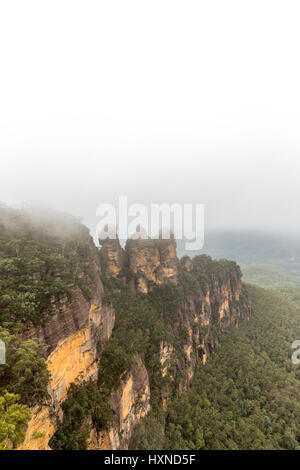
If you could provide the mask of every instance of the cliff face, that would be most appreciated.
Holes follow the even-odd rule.
[[[89,443],[89,449],[128,449],[128,444],[136,425],[143,417],[147,415],[150,410],[150,389],[148,373],[146,368],[141,358],[136,356],[133,366],[121,377],[121,383],[117,390],[113,391],[110,398],[110,403],[114,413],[114,418],[112,424],[104,431],[97,433],[94,429],[91,433]]]
[[[118,431],[121,436],[120,441],[119,448],[127,448],[128,443],[136,424],[150,411],[150,390],[148,373],[140,357],[137,357],[132,367],[121,380],[121,386],[117,391],[112,393],[111,400],[111,405],[116,417]]]
[[[47,359],[48,369],[51,375],[50,385],[51,389],[51,393],[55,402],[61,403],[66,396],[69,385],[80,377],[83,380],[97,377],[98,365],[97,345],[98,339],[105,343],[110,337],[114,322],[114,313],[110,309],[102,308],[97,304],[92,304],[89,312],[88,321],[85,326],[82,327],[74,333],[62,340]]]
[[[81,267],[73,266],[77,271],[77,277],[76,281],[70,276],[67,281],[67,286],[71,294],[67,295],[60,295],[58,299],[53,296],[42,314],[47,318],[47,322],[42,326],[35,327],[29,325],[24,335],[26,339],[31,338],[36,338],[41,342],[47,345],[47,353],[51,354],[62,341],[76,333],[82,328],[86,327],[90,320],[98,323],[97,314],[90,318],[90,309],[93,304],[93,310],[97,313],[97,308],[101,307],[104,295],[104,291],[100,276],[101,276],[101,269],[99,257],[96,249],[91,238],[87,234],[85,241],[87,246],[84,263]],[[64,273],[61,268],[57,267],[52,269],[51,274],[56,280],[69,273]],[[89,289],[89,297],[85,296],[80,286],[84,280],[87,289]],[[106,327],[103,323],[102,318],[102,327],[104,336],[107,336]],[[89,276],[84,272],[88,270]],[[62,241],[57,243],[63,243]]]
[[[178,279],[178,262],[176,254],[176,245],[174,240],[148,240],[139,239],[135,240],[129,240],[126,245],[126,251],[129,262],[129,269],[134,275],[134,280],[132,284],[132,288],[136,288],[137,292],[148,293],[154,285],[160,285],[166,282],[171,282],[177,285]]]
[[[186,390],[194,374],[197,363],[201,362],[205,364],[208,358],[214,351],[216,339],[215,330],[221,335],[228,327],[233,326],[237,327],[240,320],[244,318],[249,318],[251,309],[247,296],[244,292],[241,280],[242,275],[238,266],[232,263],[231,269],[217,273],[211,273],[203,283],[202,289],[197,289],[186,297],[185,305],[180,309],[177,321],[172,326],[175,335],[179,335],[183,329],[187,332],[184,348],[185,357],[179,359],[177,353],[173,350],[171,345],[165,344],[162,350],[161,359],[163,363],[163,375],[175,376],[180,371],[184,371],[179,387],[180,391]],[[193,263],[189,259],[187,272],[192,272],[194,268]],[[167,356],[170,365],[169,369],[164,363]],[[182,265],[186,271],[186,260],[183,260]]]
[[[114,310],[100,305],[93,302],[91,307],[87,310],[87,318],[84,326],[60,341],[56,347],[47,358],[47,365],[50,376],[50,381],[48,389],[49,393],[49,405],[35,406],[32,410],[32,418],[28,425],[25,440],[19,449],[26,450],[45,450],[49,449],[48,442],[56,430],[58,423],[62,417],[61,405],[66,397],[68,389],[71,383],[87,380],[90,378],[96,379],[98,372],[98,363],[99,357],[97,345],[99,340],[104,344],[110,338],[114,323]]]
[[[79,281],[84,280],[89,292],[88,299],[78,282],[68,282],[72,296],[63,295],[50,301],[45,312],[47,320],[42,326],[28,325],[24,338],[36,338],[48,346],[47,361],[50,377],[48,402],[32,408],[32,418],[28,425],[26,436],[20,449],[49,449],[48,442],[63,419],[62,406],[71,383],[84,381],[92,377],[96,382],[101,366],[101,355],[112,335],[115,322],[115,313],[112,303],[104,301],[105,290],[118,295],[121,290],[127,291],[135,298],[141,298],[150,308],[155,308],[159,319],[157,324],[138,324],[136,333],[152,344],[152,333],[155,343],[159,327],[163,328],[157,349],[141,351],[139,346],[129,367],[121,373],[119,386],[110,390],[109,403],[113,412],[113,420],[98,432],[90,421],[89,449],[126,449],[137,424],[151,409],[151,396],[153,384],[162,381],[156,394],[160,398],[162,407],[166,407],[174,392],[186,390],[193,377],[198,363],[205,363],[214,350],[216,340],[215,329],[221,334],[229,326],[237,326],[240,319],[250,315],[250,307],[241,282],[241,271],[235,263],[225,262],[218,263],[204,256],[191,260],[185,257],[180,262],[176,255],[176,244],[174,240],[128,240],[126,247],[122,249],[118,240],[103,240],[100,258],[91,240],[83,268],[78,273]],[[166,286],[176,290],[163,292]],[[171,301],[170,312],[165,307]],[[137,315],[139,323],[144,314]],[[59,269],[54,275],[61,276]],[[125,344],[124,351],[131,345]],[[178,294],[178,302],[173,299]]]
[[[123,269],[125,264],[125,253],[121,246],[118,238],[116,239],[107,239],[99,240],[102,245],[101,253],[103,261],[103,268],[105,272],[108,277],[115,277],[119,275]]]
[[[118,239],[114,240],[107,240],[99,241],[103,244],[101,252],[107,275],[110,277],[122,277],[122,273],[130,272],[131,276],[130,286],[132,290],[141,293],[147,293],[156,285],[160,285],[165,282],[178,283],[178,260],[176,254],[176,244],[174,240],[131,239],[127,241],[125,250],[122,249]]]
[[[100,277],[100,265],[98,253],[91,239],[89,245],[89,255],[85,262],[92,274],[88,282],[91,294],[91,299],[87,301],[80,288],[73,283],[69,284],[72,294],[71,299],[64,295],[57,299],[52,299],[44,314],[48,319],[45,325],[36,327],[30,324],[24,335],[24,339],[33,338],[48,346],[47,353],[47,367],[50,374],[50,380],[48,389],[49,395],[48,403],[40,406],[35,406],[32,410],[32,418],[28,425],[25,440],[19,449],[49,449],[48,443],[62,417],[61,405],[66,397],[70,384],[77,381],[83,381],[91,378],[96,379],[98,371],[99,351],[99,342],[103,345],[108,341],[111,335],[115,320],[114,310],[110,307],[103,305],[104,290]],[[84,273],[80,271],[79,276],[84,277]],[[58,270],[56,276],[62,275]]]
[[[194,375],[198,363],[206,364],[207,358],[213,353],[217,340],[228,327],[237,326],[241,318],[248,318],[250,314],[250,304],[241,282],[242,273],[234,262],[224,261],[217,262],[203,255],[192,260],[186,257],[179,261],[176,255],[176,245],[174,240],[129,240],[123,252],[122,261],[117,273],[110,266],[110,259],[116,260],[117,256],[105,251],[104,258],[108,279],[119,279],[123,287],[136,294],[147,294],[152,299],[149,304],[154,300],[158,312],[166,312],[160,324],[165,330],[157,351],[153,353],[150,362],[157,361],[158,367],[155,372],[148,370],[150,377],[150,394],[145,394],[144,415],[150,409],[151,383],[161,381],[160,392],[161,405],[165,408],[173,393],[187,389]],[[114,437],[124,428],[118,424],[98,440],[99,447],[111,445],[111,448],[124,448],[139,419],[129,419],[122,443]],[[123,392],[127,394],[127,385],[124,381],[113,402],[116,414],[120,417],[118,410],[122,407],[120,398]],[[174,291],[156,290],[168,285],[174,287]],[[157,325],[151,324],[147,333],[151,336],[151,329],[155,329]],[[118,243],[112,246],[118,253],[121,248]],[[178,295],[178,302],[172,302],[172,296]],[[145,353],[149,364],[149,355]]]

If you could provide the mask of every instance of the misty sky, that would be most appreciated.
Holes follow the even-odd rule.
[[[10,0],[0,5],[0,201],[10,204],[35,203],[66,211],[81,217],[93,229],[96,223],[95,212],[100,202],[115,202],[119,195],[127,195],[130,202],[196,202],[206,204],[206,224],[208,228],[260,229],[299,231],[300,169],[300,53],[299,1],[235,1],[117,0],[103,1],[22,1]]]

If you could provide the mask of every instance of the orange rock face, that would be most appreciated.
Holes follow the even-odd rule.
[[[51,415],[51,410],[49,406],[35,406],[31,411],[32,417],[28,425],[25,440],[19,448],[19,450],[50,450],[48,443],[50,439],[56,430],[56,426],[55,417]]]
[[[86,380],[97,376],[98,370],[97,343],[98,334],[101,337],[103,342],[107,341],[111,335],[114,324],[114,313],[112,309],[93,303],[89,310],[86,325],[62,340],[51,353],[47,359],[47,364],[50,374],[49,395],[50,393],[52,403],[41,407],[35,407],[31,410],[32,417],[27,427],[25,440],[19,449],[44,450],[49,450],[48,442],[56,430],[56,420],[54,414],[58,417],[62,414],[60,406],[66,397],[70,384],[74,382]]]
[[[109,429],[104,430],[97,434],[93,429],[90,435],[89,449],[110,449],[114,450],[119,449],[127,449],[129,441],[131,437],[135,427],[140,421],[150,410],[150,388],[148,374],[146,369],[140,357],[136,357],[134,364],[129,371],[127,371],[121,379],[121,383],[118,389],[112,393],[110,402],[115,414],[115,419]]]
[[[110,277],[120,277],[124,269],[131,273],[133,290],[143,293],[147,293],[154,284],[162,284],[165,282],[172,282],[176,284],[178,281],[178,259],[176,253],[176,242],[172,239],[168,240],[158,239],[139,239],[131,239],[127,241],[125,250],[122,249],[118,239],[114,240],[99,240],[102,245],[101,254],[106,274]]]

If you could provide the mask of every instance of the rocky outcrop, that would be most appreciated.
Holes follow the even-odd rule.
[[[61,405],[65,398],[71,383],[97,377],[101,346],[109,340],[114,326],[115,314],[112,307],[103,305],[104,291],[100,276],[100,264],[97,251],[92,241],[90,241],[90,255],[86,261],[88,268],[93,274],[89,281],[92,299],[87,301],[80,288],[71,283],[69,287],[73,291],[70,299],[65,295],[51,301],[44,314],[47,318],[45,325],[37,327],[30,326],[24,334],[24,338],[36,338],[41,343],[47,345],[47,366],[50,374],[49,393],[49,402],[31,409],[32,417],[27,427],[25,439],[19,449],[49,449],[48,443],[62,417]]]
[[[50,439],[56,430],[56,426],[57,420],[53,408],[47,405],[36,405],[31,411],[32,417],[28,424],[24,441],[17,450],[51,450],[48,444]]]
[[[174,350],[174,348],[172,345],[162,341],[160,344],[160,355],[159,359],[161,367],[161,371],[162,377],[166,376],[170,368],[170,365]]]
[[[176,253],[176,244],[175,240],[164,240],[138,239],[136,240],[128,240],[126,246],[126,252],[128,257],[129,269],[133,274],[134,278],[134,282],[133,286],[138,292],[147,293],[155,285],[159,285],[168,282],[178,284],[178,261]]]
[[[26,450],[45,450],[49,449],[48,442],[56,430],[58,423],[62,418],[62,414],[61,405],[65,399],[70,385],[75,382],[88,380],[90,378],[96,379],[98,373],[99,351],[99,340],[103,344],[110,338],[114,324],[114,311],[110,308],[93,303],[89,310],[88,320],[85,325],[74,333],[60,341],[56,348],[50,354],[47,359],[47,366],[50,374],[49,393],[49,403],[45,405],[35,407],[31,410],[32,416],[27,428],[25,440],[19,449]]]
[[[101,246],[101,255],[103,267],[104,273],[105,271],[106,276],[111,277],[115,277],[119,276],[125,265],[125,253],[120,244],[118,237],[115,239],[111,239],[107,238],[103,239],[99,239]]]
[[[52,397],[56,403],[60,404],[65,398],[69,387],[71,383],[79,379],[84,380],[97,377],[98,369],[98,355],[97,347],[99,339],[103,342],[107,341],[111,334],[114,322],[114,314],[112,310],[93,304],[90,309],[89,321],[87,325],[83,327],[73,334],[62,340],[50,355],[47,360],[48,369],[50,373],[50,385]]]
[[[249,318],[251,310],[249,300],[244,291],[241,280],[242,274],[239,267],[233,262],[227,267],[219,266],[219,272],[211,272],[204,280],[201,288],[188,295],[184,304],[178,311],[177,319],[171,327],[175,337],[179,337],[182,331],[186,331],[186,341],[183,347],[184,357],[178,354],[172,344],[161,343],[160,353],[161,373],[163,377],[169,376],[172,381],[180,373],[183,377],[179,385],[179,390],[183,391],[187,389],[194,374],[198,362],[205,364],[208,357],[213,353],[215,345],[214,329],[218,328],[221,333],[231,326],[237,326],[241,318]],[[186,272],[191,273],[195,269],[193,261],[185,258],[180,263]],[[208,263],[217,266],[216,262],[208,259]],[[167,393],[163,393],[164,399]]]
[[[162,405],[166,406],[174,387],[181,392],[187,389],[193,377],[198,363],[204,363],[215,348],[214,331],[216,326],[221,333],[230,326],[237,326],[241,318],[248,317],[250,313],[249,302],[243,291],[240,268],[234,263],[226,262],[216,263],[208,257],[196,257],[193,261],[186,257],[179,261],[176,255],[176,240],[156,240],[144,239],[128,240],[124,250],[118,240],[101,240],[102,245],[100,258],[91,240],[89,255],[86,260],[86,268],[91,274],[88,279],[83,271],[78,274],[88,283],[91,294],[89,300],[77,284],[70,283],[71,297],[63,295],[58,299],[51,299],[45,313],[47,320],[43,326],[36,327],[30,326],[24,334],[24,338],[37,338],[42,343],[47,345],[47,363],[50,374],[49,401],[32,409],[32,418],[28,425],[25,440],[20,449],[49,449],[48,443],[62,418],[61,405],[65,399],[71,383],[97,377],[101,366],[101,353],[106,342],[110,339],[115,321],[115,314],[112,307],[103,303],[104,290],[100,275],[105,273],[105,286],[110,287],[109,283],[118,290],[120,286],[117,281],[134,293],[155,294],[154,286],[171,283],[170,289],[183,291],[184,281],[188,285],[189,291],[170,314],[173,321],[161,319],[167,334],[157,346],[156,354],[163,385],[161,392]],[[126,449],[137,423],[150,412],[150,393],[149,376],[142,357],[135,356],[133,364],[120,378],[120,385],[111,391],[109,402],[115,415],[108,428],[98,432],[90,426],[89,449]]]
[[[61,295],[57,298],[52,297],[43,314],[47,320],[43,326],[36,327],[28,325],[24,335],[24,339],[35,338],[47,346],[47,354],[49,355],[64,339],[69,337],[88,324],[91,304],[101,306],[104,295],[104,289],[102,284],[100,275],[101,271],[100,259],[96,248],[91,238],[88,236],[87,241],[89,249],[85,262],[85,269],[89,271],[91,275],[87,276],[81,269],[78,273],[79,280],[84,280],[91,293],[90,295],[91,299],[87,299],[79,286],[74,280],[70,279],[68,286],[71,296]],[[61,276],[67,274],[57,268],[50,274],[55,278],[60,279]]]
[[[146,293],[155,285],[159,285],[166,282],[170,282],[176,284],[178,283],[178,266],[179,262],[176,253],[176,243],[174,239],[167,240],[163,239],[145,239],[140,238],[136,239],[128,239],[124,251],[121,247],[118,239],[114,240],[99,240],[102,245],[101,254],[106,274],[110,277],[122,277],[122,273],[131,277],[131,289],[137,292]]]
[[[176,255],[176,245],[175,240],[153,240],[140,238],[128,240],[121,256],[119,242],[110,245],[115,254],[106,250],[102,252],[107,272],[114,278],[121,280],[123,287],[127,286],[133,292],[146,294],[152,291],[155,286],[169,283],[178,286],[180,290],[185,282],[190,293],[184,295],[185,299],[183,303],[179,301],[172,314],[172,322],[165,323],[165,328],[170,334],[161,342],[157,358],[160,364],[160,372],[162,377],[161,402],[166,408],[169,398],[176,391],[182,392],[188,388],[193,377],[198,363],[206,364],[207,358],[214,352],[217,330],[220,334],[232,325],[237,326],[240,319],[250,317],[250,307],[248,299],[243,290],[241,279],[242,275],[240,269],[234,262],[224,261],[217,262],[208,257],[203,255],[194,259],[186,257],[179,261]],[[99,434],[96,448],[123,448],[129,438],[131,431],[127,433],[121,425]],[[114,396],[113,404],[120,423],[122,423],[120,410],[123,403],[120,392]],[[129,410],[129,429],[133,429],[137,423],[134,412]],[[131,389],[130,380],[127,385],[123,382],[123,389],[126,395],[127,386]],[[117,438],[120,432],[124,437],[123,441]],[[174,343],[170,342],[168,336],[173,337]],[[118,270],[115,269],[116,263],[118,259]]]
[[[147,415],[150,410],[150,390],[148,373],[142,360],[140,357],[136,357],[133,365],[130,370],[125,373],[121,378],[121,383],[117,390],[112,392],[110,399],[110,403],[115,415],[112,425],[108,429],[97,433],[94,429],[90,434],[89,449],[128,449],[128,443],[137,424],[143,417]]]

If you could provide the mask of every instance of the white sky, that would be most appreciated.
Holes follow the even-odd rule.
[[[197,202],[206,204],[206,220],[209,227],[251,228],[300,230],[299,208],[300,94],[299,28],[300,6],[299,1],[240,1],[225,0],[196,1],[158,0],[55,1],[9,0],[0,3],[0,200],[9,203],[36,202],[81,216],[93,228],[98,203],[115,201],[118,195],[128,195],[131,202]]]

